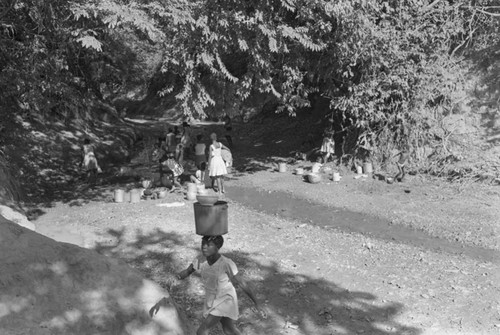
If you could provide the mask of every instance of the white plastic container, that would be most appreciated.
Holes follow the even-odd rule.
[[[364,174],[371,174],[373,172],[373,168],[372,163],[369,162],[365,162],[363,165]]]
[[[114,200],[116,203],[120,203],[124,202],[124,195],[125,193],[123,189],[116,189],[114,192]]]

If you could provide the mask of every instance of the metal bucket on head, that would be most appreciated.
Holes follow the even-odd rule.
[[[195,222],[196,234],[204,236],[211,236],[227,234],[228,230],[228,206],[227,202],[222,201],[218,201],[212,206],[207,206],[201,205],[198,201],[193,204],[194,208]]]

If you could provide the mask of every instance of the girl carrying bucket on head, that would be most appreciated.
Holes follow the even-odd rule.
[[[219,250],[222,246],[224,241],[222,236],[218,235],[216,236],[204,236],[202,239],[202,256],[197,258],[184,270],[179,273],[177,277],[180,281],[186,278],[195,272],[199,272],[205,288],[205,300],[203,310],[203,315],[204,319],[197,331],[196,335],[208,335],[210,329],[220,323],[225,335],[241,335],[241,332],[235,327],[235,322],[238,318],[238,302],[235,287],[234,285],[240,286],[254,303],[257,310],[263,318],[267,318],[267,314],[260,306],[249,284],[239,273],[235,263],[230,259],[220,254]],[[168,302],[165,297],[151,308],[149,312],[152,318],[157,313],[161,306],[165,306]]]

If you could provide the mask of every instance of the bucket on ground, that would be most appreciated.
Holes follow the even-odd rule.
[[[340,178],[340,173],[338,172],[333,172],[332,177],[333,181],[336,182],[340,182],[341,176]]]
[[[206,188],[204,184],[198,183],[200,184],[196,184],[197,194],[202,194],[202,195],[207,193],[207,192]]]
[[[365,162],[363,165],[363,170],[365,174],[369,174],[373,172],[373,170],[372,163],[368,162]]]
[[[196,200],[197,193],[195,192],[190,192],[188,191],[186,195],[186,199],[189,201],[193,201]]]
[[[287,168],[286,163],[279,163],[278,166],[279,172],[283,173],[287,171]]]
[[[195,183],[187,183],[187,192],[190,193],[195,193],[196,195],[197,189],[197,184]]]
[[[361,166],[356,166],[356,170],[357,174],[362,174],[363,172],[363,167]]]
[[[311,172],[314,173],[319,173],[322,166],[322,164],[317,162],[313,164],[311,168]]]
[[[132,189],[130,192],[130,202],[132,203],[136,203],[140,202],[141,196],[141,190],[139,189]]]
[[[222,235],[228,233],[228,206],[227,202],[222,201],[218,201],[212,206],[206,206],[202,205],[198,202],[193,204],[194,208],[196,234],[206,236]]]
[[[124,193],[125,193],[123,189],[116,189],[114,192],[114,201],[118,203],[120,203],[124,202]]]

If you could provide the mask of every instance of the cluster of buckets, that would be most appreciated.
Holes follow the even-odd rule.
[[[124,203],[122,202],[131,203],[136,203],[140,202],[142,194],[142,190],[140,189],[133,189],[129,191],[126,191],[122,189],[116,189],[114,192],[114,201],[118,203]]]
[[[356,171],[358,175],[366,174],[367,175],[373,173],[373,166],[371,162],[366,162],[361,166],[356,166]],[[311,172],[307,176],[310,182],[314,183],[319,182],[320,178],[318,174],[321,164],[313,164]],[[333,171],[331,175],[331,179],[335,182],[340,182],[341,178],[342,178],[339,172]],[[278,163],[278,170],[281,174],[287,172],[287,163]],[[296,168],[294,171],[295,174],[304,176],[305,172],[303,168]]]
[[[199,195],[204,195],[208,192],[205,187],[205,184],[193,183],[188,183],[187,186],[187,192],[186,196],[187,200],[193,201],[196,200],[196,196]]]

